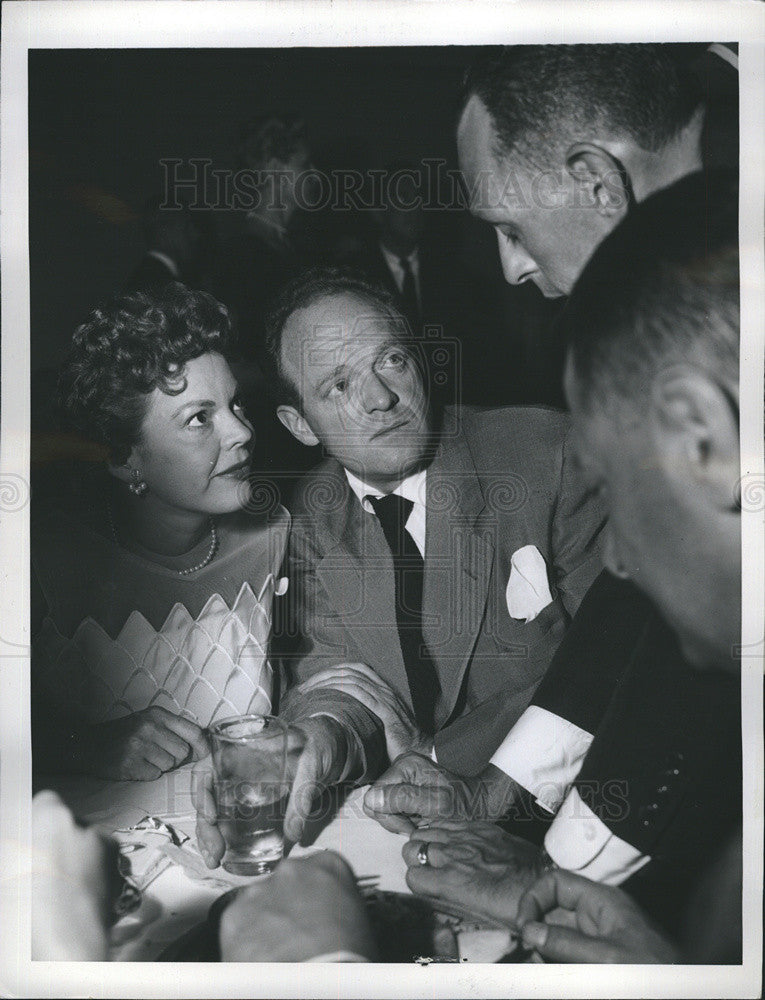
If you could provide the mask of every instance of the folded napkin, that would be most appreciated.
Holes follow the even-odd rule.
[[[119,844],[120,858],[120,872],[138,889],[142,891],[163,871],[170,865],[171,861],[163,849],[169,844],[179,849],[190,840],[189,836],[156,817],[146,815],[132,827],[115,830],[113,835]]]

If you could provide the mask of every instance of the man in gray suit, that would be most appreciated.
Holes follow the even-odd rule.
[[[317,269],[290,285],[274,313],[268,334],[276,381],[281,392],[280,419],[303,445],[322,444],[329,457],[304,479],[293,513],[289,574],[290,626],[297,642],[286,660],[290,686],[281,713],[291,720],[323,729],[301,755],[286,826],[293,839],[301,834],[302,818],[317,788],[341,779],[369,780],[379,774],[386,758],[414,745],[467,774],[479,771],[528,703],[583,596],[600,569],[597,539],[603,520],[599,504],[573,481],[567,446],[568,419],[560,413],[541,409],[448,409],[439,428],[434,425],[421,372],[406,341],[406,326],[389,295],[366,281],[333,269]],[[412,723],[400,740],[384,730],[379,713],[332,687],[333,670],[381,697],[396,698],[396,714]]]

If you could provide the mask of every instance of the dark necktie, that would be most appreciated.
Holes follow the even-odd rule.
[[[412,333],[416,335],[419,331],[420,321],[420,311],[415,279],[409,259],[403,256],[398,260],[403,273],[403,282],[401,292],[401,300],[402,308],[412,327]]]
[[[394,570],[396,617],[402,655],[407,674],[415,717],[421,730],[431,736],[434,731],[434,709],[440,686],[435,668],[424,641],[422,630],[422,601],[424,570],[423,558],[405,526],[414,503],[394,493],[378,499],[368,497],[377,515],[393,558]]]

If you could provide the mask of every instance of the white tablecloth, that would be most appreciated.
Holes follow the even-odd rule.
[[[147,816],[156,817],[192,838],[183,848],[183,853],[196,862],[204,882],[176,863],[160,873],[145,889],[140,908],[120,921],[112,931],[112,961],[152,961],[171,943],[204,919],[212,902],[230,887],[246,884],[247,879],[231,875],[220,868],[209,873],[196,852],[195,827],[196,815],[191,796],[192,768],[191,764],[151,782],[117,782],[81,777],[51,779],[43,784],[56,790],[79,818],[100,828],[106,834],[133,826]],[[405,838],[387,831],[364,813],[361,805],[365,788],[353,790],[342,804],[329,803],[323,819],[312,825],[307,845],[293,847],[294,857],[329,848],[338,852],[349,862],[357,877],[375,876],[379,890],[409,893],[405,878],[406,867],[401,853]],[[472,961],[494,962],[511,948],[509,933],[490,930],[460,934],[458,941],[461,958]]]
[[[52,779],[44,784],[59,792],[78,817],[97,826],[106,833],[132,826],[148,815],[157,817],[192,837],[183,850],[195,852],[195,812],[191,797],[192,766],[166,774],[152,782],[115,782],[79,777]],[[146,889],[140,909],[120,922],[114,930],[112,956],[116,960],[147,961],[154,959],[167,945],[204,918],[211,904],[227,887],[245,884],[247,880],[230,875],[221,869],[209,874],[218,884],[206,884],[192,879],[181,866],[173,864],[159,875]],[[377,876],[380,889],[407,892],[404,863],[401,854],[404,838],[389,832],[364,814],[361,805],[364,789],[355,789],[309,846],[293,848],[294,857],[328,848],[339,852],[350,864],[357,876]]]

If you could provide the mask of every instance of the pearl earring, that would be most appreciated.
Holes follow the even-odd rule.
[[[134,468],[132,471],[133,482],[129,483],[129,488],[132,493],[137,496],[142,496],[148,489],[146,482],[142,480],[140,470]]]

